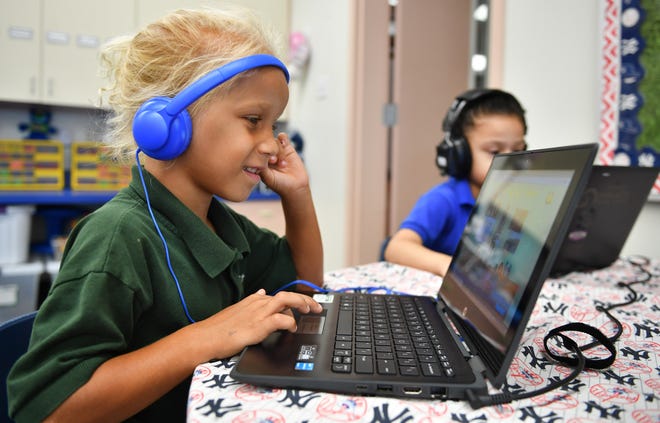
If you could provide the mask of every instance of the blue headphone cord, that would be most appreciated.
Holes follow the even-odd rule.
[[[186,316],[191,323],[195,323],[195,320],[190,316],[184,296],[181,289],[179,281],[173,269],[171,262],[168,246],[158,224],[152,209],[148,192],[144,178],[141,164],[139,159],[140,147],[136,151],[136,157],[137,167],[144,192],[148,210],[155,227],[164,247],[168,268],[175,282],[180,300]],[[387,294],[408,295],[407,293],[395,291],[383,286],[369,287],[355,287],[343,288],[336,290],[330,290],[319,287],[307,281],[301,280],[295,280],[283,286],[271,293],[273,295],[292,286],[299,284],[305,285],[323,293],[342,292],[361,292],[370,294],[379,291],[383,291]]]
[[[136,151],[136,157],[137,167],[144,192],[148,210],[155,227],[164,247],[168,268],[175,282],[178,293],[180,299],[186,316],[190,323],[195,323],[195,320],[190,316],[179,281],[173,269],[171,262],[168,246],[164,236],[163,235],[158,224],[152,209],[148,192],[144,178],[142,168],[139,157],[141,150],[139,147]]]
[[[372,294],[378,291],[384,291],[385,294],[404,295],[411,295],[404,292],[393,290],[385,286],[363,286],[339,288],[340,289],[333,290],[320,287],[306,280],[295,280],[272,292],[270,295],[274,295],[279,292],[286,289],[299,284],[309,287],[320,293],[326,294],[331,293],[337,293],[350,292]]]

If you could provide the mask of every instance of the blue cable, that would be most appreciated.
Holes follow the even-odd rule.
[[[377,291],[385,291],[386,294],[405,295],[410,295],[410,294],[403,292],[393,290],[385,286],[346,287],[333,290],[319,287],[311,282],[304,280],[295,280],[289,283],[288,283],[274,291],[269,295],[274,295],[281,291],[298,284],[307,286],[321,293],[338,293],[353,292],[371,294]]]
[[[171,262],[167,243],[160,229],[152,209],[148,192],[141,167],[139,156],[141,150],[139,147],[136,151],[136,157],[137,167],[144,192],[148,210],[157,232],[161,240],[164,247],[168,267],[171,274],[174,279],[178,293],[180,299],[186,316],[190,323],[195,323],[195,320],[190,315],[180,285],[179,281],[173,269]]]
[[[175,282],[179,297],[183,307],[186,316],[190,323],[195,323],[195,320],[190,316],[184,296],[181,289],[179,281],[173,269],[171,262],[168,245],[160,229],[152,209],[148,192],[144,178],[139,156],[141,150],[139,147],[136,151],[136,157],[137,167],[144,192],[148,210],[155,227],[164,247],[168,268]],[[295,280],[277,289],[270,294],[273,295],[292,286],[300,284],[305,285],[322,293],[330,293],[334,292],[338,293],[347,292],[361,292],[369,294],[382,290],[387,294],[408,295],[407,293],[396,291],[384,286],[370,287],[349,287],[336,290],[331,290],[319,287],[311,282],[304,280]]]
[[[309,287],[317,291],[322,293],[326,293],[330,292],[329,290],[319,287],[316,285],[308,281],[304,280],[295,280],[293,281],[288,283],[277,289],[270,294],[270,295],[274,295],[281,291],[285,290],[286,289],[295,285],[301,284]]]

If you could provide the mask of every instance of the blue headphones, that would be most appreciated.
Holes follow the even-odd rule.
[[[273,56],[264,54],[259,54],[241,58],[226,64],[208,73],[192,83],[173,98],[167,97],[157,97],[150,99],[143,103],[135,114],[132,129],[135,140],[138,146],[135,154],[137,166],[149,213],[155,228],[162,242],[169,270],[174,280],[186,317],[192,323],[196,322],[190,314],[178,279],[172,265],[167,242],[160,229],[152,208],[139,157],[141,151],[153,158],[161,160],[172,160],[184,152],[190,143],[192,132],[192,125],[190,116],[186,110],[188,106],[214,88],[240,73],[254,68],[266,66],[274,66],[279,68],[284,72],[287,83],[289,82],[289,74],[287,68],[280,60]]]
[[[258,54],[241,58],[226,64],[212,71],[195,81],[174,97],[156,97],[148,100],[141,105],[134,117],[132,128],[134,138],[140,150],[149,156],[161,160],[171,160],[182,154],[189,145],[192,134],[192,122],[186,108],[209,91],[240,73],[257,67],[272,66],[278,67],[284,72],[287,83],[289,82],[289,73],[286,67],[280,60],[273,56],[265,54]]]

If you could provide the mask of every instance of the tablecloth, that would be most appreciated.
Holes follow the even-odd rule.
[[[400,422],[404,423],[504,421],[581,423],[608,420],[627,422],[660,422],[660,261],[632,257],[619,259],[611,267],[588,273],[571,273],[560,278],[546,280],[502,390],[511,393],[535,390],[558,378],[565,378],[572,370],[554,362],[545,352],[542,339],[549,330],[567,322],[582,322],[597,327],[610,336],[615,326],[596,306],[620,303],[630,300],[633,293],[622,284],[639,281],[631,285],[639,299],[632,304],[613,310],[613,314],[623,323],[624,332],[616,343],[617,357],[613,365],[601,371],[586,370],[565,387],[543,395],[498,406],[491,406],[473,410],[466,401],[410,400],[371,396],[347,395],[291,389],[274,389],[241,384],[228,375],[238,357],[201,364],[197,367],[192,378],[188,406],[188,423],[219,422]],[[334,289],[346,287],[385,287],[406,293],[435,296],[443,279],[426,272],[385,262],[378,262],[325,273],[325,285]]]

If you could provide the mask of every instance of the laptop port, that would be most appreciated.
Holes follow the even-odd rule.
[[[422,393],[422,388],[420,387],[412,386],[406,387],[408,386],[404,386],[403,389],[404,394],[409,395],[418,395]]]
[[[393,388],[392,385],[379,385],[381,384],[377,385],[377,391],[380,392],[393,392]]]
[[[358,391],[364,391],[368,390],[368,386],[366,385],[356,385],[355,388]]]
[[[447,397],[447,392],[445,388],[431,388],[431,398],[434,399],[446,399]]]

